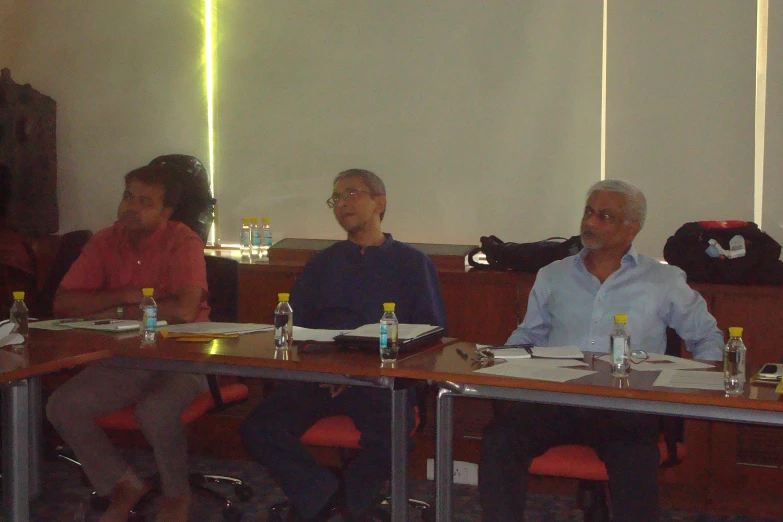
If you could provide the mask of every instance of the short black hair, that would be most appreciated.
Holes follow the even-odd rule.
[[[164,190],[164,207],[175,209],[179,202],[182,191],[182,187],[180,182],[175,173],[170,169],[162,165],[146,165],[133,170],[127,173],[124,177],[126,185],[131,181],[137,181],[149,185],[157,184],[163,186]]]

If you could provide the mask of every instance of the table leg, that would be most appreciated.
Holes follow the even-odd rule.
[[[6,384],[2,390],[2,451],[3,461],[2,465],[3,507],[4,520],[8,522],[29,522],[29,469],[27,460],[29,456],[29,392],[27,379]]]
[[[435,460],[436,470],[435,476],[436,484],[436,522],[451,522],[452,507],[453,467],[453,395],[447,389],[440,389],[438,393],[437,406],[436,433],[436,456]]]
[[[392,453],[391,458],[392,468],[391,491],[391,508],[392,522],[406,522],[408,514],[407,471],[409,440],[411,428],[407,425],[407,413],[408,391],[405,387],[401,389],[392,389],[392,417],[391,421],[392,433]]]
[[[37,376],[28,379],[30,417],[29,436],[29,482],[30,500],[34,500],[39,496],[41,484],[42,448],[42,431],[43,427],[42,418],[42,403],[41,378]]]

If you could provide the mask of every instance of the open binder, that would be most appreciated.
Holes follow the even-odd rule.
[[[425,325],[400,324],[398,328],[398,346],[401,353],[422,346],[439,339],[443,336],[444,328],[439,326]],[[372,323],[337,336],[333,339],[337,345],[342,348],[355,350],[377,352],[379,348],[380,329],[378,323]]]

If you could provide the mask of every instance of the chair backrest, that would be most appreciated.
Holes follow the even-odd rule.
[[[209,292],[208,303],[211,308],[210,320],[218,322],[236,322],[238,318],[238,265],[237,261],[227,258],[205,255],[205,259],[207,275],[207,281]]]
[[[88,230],[78,230],[62,235],[55,256],[48,274],[38,295],[34,312],[38,318],[48,318],[52,316],[52,308],[54,297],[60,283],[72,265],[80,255],[83,248],[92,236],[92,232]]]

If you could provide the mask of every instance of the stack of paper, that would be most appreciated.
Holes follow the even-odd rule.
[[[516,347],[512,346],[506,347],[497,346],[492,348],[492,352],[496,358],[508,360],[513,359],[545,358],[550,359],[584,359],[584,354],[577,347],[573,346],[549,347],[539,347],[535,346],[529,347]],[[483,348],[486,346],[478,345]]]
[[[167,326],[165,330],[169,333],[178,333],[216,335],[226,335],[241,334],[270,331],[274,330],[274,325],[251,323],[235,323],[213,322],[200,322],[198,323],[187,323]]]

